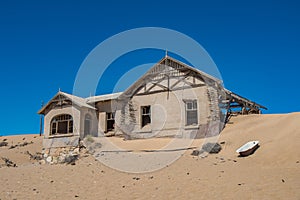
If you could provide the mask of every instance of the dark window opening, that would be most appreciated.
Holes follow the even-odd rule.
[[[51,135],[64,134],[73,133],[73,119],[71,115],[63,114],[65,115],[60,115],[53,117],[52,121],[51,119],[50,130],[51,128],[50,133]]]
[[[108,131],[113,131],[115,127],[115,122],[114,113],[106,113],[107,130]]]
[[[141,109],[141,116],[142,114],[141,118],[142,122],[141,123],[142,127],[146,126],[146,125],[151,123],[151,107],[149,106],[142,106]]]
[[[186,125],[197,125],[198,123],[197,105],[197,101],[195,100],[190,100],[192,101],[187,101],[185,102],[186,112]]]

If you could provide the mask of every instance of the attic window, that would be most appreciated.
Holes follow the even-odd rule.
[[[64,115],[59,115],[52,118],[50,126],[50,135],[54,135],[63,134],[73,133],[73,120],[72,116],[67,114],[62,114]]]
[[[186,125],[197,125],[198,123],[197,105],[197,100],[187,100],[186,102],[185,100],[186,116]]]
[[[151,107],[149,106],[142,106],[141,109],[141,122],[142,128],[148,124],[152,123],[151,122]]]

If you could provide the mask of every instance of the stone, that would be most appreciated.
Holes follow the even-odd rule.
[[[46,161],[44,160],[42,160],[38,162],[42,165],[46,164]]]
[[[220,144],[216,143],[207,143],[202,146],[202,150],[203,150],[209,153],[218,153],[220,152],[222,148]]]
[[[76,148],[72,151],[76,154],[79,154],[80,151],[79,148]]]
[[[193,153],[192,151],[191,155],[196,156],[198,156],[200,154],[199,150],[193,150]]]
[[[51,163],[52,161],[52,156],[48,156],[46,159],[46,161],[47,163]]]
[[[53,156],[52,162],[53,164],[57,164],[58,162],[58,157]]]

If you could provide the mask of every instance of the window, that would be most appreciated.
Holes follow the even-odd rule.
[[[196,125],[198,124],[197,107],[197,101],[195,100],[187,100],[189,101],[185,101],[186,115],[186,125]]]
[[[151,107],[149,106],[142,106],[141,109],[141,121],[142,119],[141,123],[142,127],[146,126],[146,125],[151,123]]]
[[[114,113],[106,113],[107,125],[107,131],[113,131],[114,129],[115,124]]]
[[[52,118],[50,126],[51,130],[50,131],[51,135],[64,134],[73,133],[73,120],[72,116],[67,114],[62,114],[64,115],[59,115]]]

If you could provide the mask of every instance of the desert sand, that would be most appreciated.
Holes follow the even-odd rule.
[[[60,164],[56,165],[42,164],[35,160],[30,159],[29,153],[34,154],[42,151],[42,137],[34,135],[4,136],[0,137],[0,142],[5,141],[9,144],[0,148],[0,158],[7,158],[17,165],[14,167],[7,167],[2,159],[0,159],[0,199],[128,199],[300,199],[300,138],[300,113],[292,113],[290,114],[266,115],[253,115],[232,117],[219,137],[217,142],[222,143],[222,150],[217,154],[210,154],[205,157],[191,156],[193,149],[183,151],[183,155],[173,163],[157,171],[146,173],[128,173],[118,171],[106,166],[97,160],[91,155],[85,154],[73,165]],[[126,141],[116,137],[110,137],[111,141],[124,149],[136,151],[143,150],[158,150],[170,142],[170,138],[155,138],[143,140],[134,140]],[[250,140],[260,140],[260,146],[255,153],[247,157],[239,157],[235,150]],[[200,147],[204,140],[198,139],[193,141],[191,147]],[[18,146],[10,149],[13,144]]]

